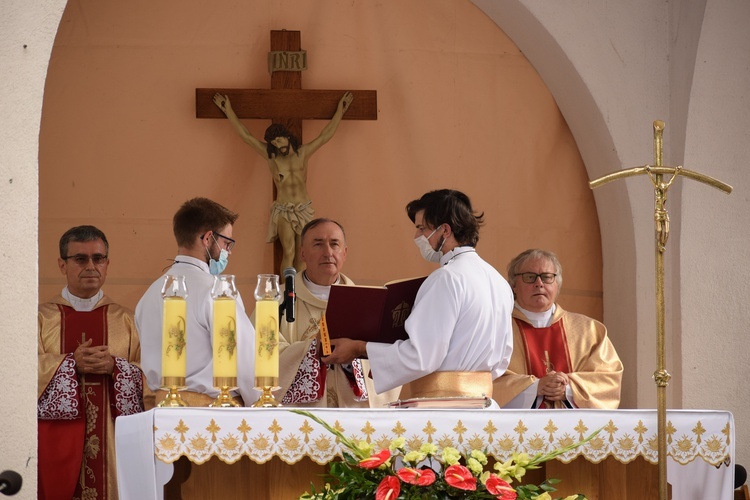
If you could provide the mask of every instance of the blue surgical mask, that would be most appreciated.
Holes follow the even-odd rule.
[[[210,274],[215,275],[219,275],[224,271],[228,264],[228,253],[226,249],[221,249],[220,254],[218,261],[213,259],[209,259],[209,268]]]
[[[209,270],[211,275],[218,275],[222,273],[226,268],[228,264],[228,251],[222,248],[220,251],[219,260],[215,260],[211,257],[208,247],[207,252],[209,256]],[[212,237],[218,248],[218,243],[212,234]]]

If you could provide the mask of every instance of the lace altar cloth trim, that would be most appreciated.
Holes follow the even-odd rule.
[[[601,432],[586,444],[557,458],[565,464],[580,456],[595,464],[611,456],[625,464],[640,456],[653,464],[657,461],[657,412],[653,410],[524,410],[314,409],[313,413],[338,429],[348,437],[385,447],[396,437],[405,437],[407,450],[418,450],[424,442],[434,443],[440,448],[451,446],[463,452],[478,449],[504,462],[515,452],[542,453],[579,441],[601,427]],[[186,409],[154,409],[154,441],[156,458],[169,464],[184,455],[198,465],[215,456],[230,464],[245,456],[257,463],[264,463],[276,456],[290,465],[306,457],[321,465],[341,456],[341,448],[332,434],[310,419],[279,408],[273,409],[230,409],[186,408]],[[677,463],[686,464],[697,458],[715,466],[730,458],[734,445],[734,423],[731,413],[724,411],[672,410],[667,413],[667,452]]]

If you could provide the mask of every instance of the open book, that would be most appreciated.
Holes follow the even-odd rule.
[[[367,341],[389,343],[408,338],[404,328],[404,324],[413,307],[417,292],[426,277],[421,277],[402,280],[392,281],[381,287],[375,286],[360,286],[332,285],[325,314],[325,321],[330,338],[348,338]],[[322,338],[322,343],[325,349],[326,339]],[[321,336],[325,335],[321,330]]]

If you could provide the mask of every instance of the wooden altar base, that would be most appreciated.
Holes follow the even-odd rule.
[[[165,486],[165,500],[203,500],[243,498],[252,498],[272,500],[284,500],[297,499],[304,491],[310,491],[311,481],[320,490],[324,482],[321,476],[327,468],[305,458],[293,465],[286,464],[276,456],[264,464],[257,464],[245,457],[233,464],[227,464],[215,457],[201,465],[192,464],[186,457],[181,457],[174,465],[174,474],[171,481]],[[584,493],[589,500],[645,500],[658,498],[658,467],[638,457],[628,464],[623,464],[611,457],[597,464],[591,463],[580,457],[567,464],[556,461],[547,462],[541,469],[528,471],[523,482],[539,484],[547,477],[560,479],[554,497],[563,497],[577,493]]]
[[[630,500],[635,499],[643,500],[652,499],[658,499],[659,484],[658,477],[658,465],[649,463],[643,457],[636,457],[631,463],[623,464],[611,456],[597,464],[590,463],[580,456],[567,464],[554,460],[546,463],[546,477],[559,479],[562,481],[556,485],[557,491],[554,496],[563,497],[578,493],[585,494],[589,500],[606,499]],[[671,487],[667,497],[671,499]]]
[[[321,489],[324,483],[322,476],[326,471],[326,466],[317,464],[306,457],[293,465],[286,464],[279,457],[274,457],[264,464],[257,464],[245,456],[233,464],[228,464],[215,457],[200,465],[194,464],[183,456],[174,465],[174,473],[171,481],[164,486],[164,500],[225,500],[239,498],[277,500],[297,499],[303,493],[311,490],[310,483],[315,484],[317,491]]]

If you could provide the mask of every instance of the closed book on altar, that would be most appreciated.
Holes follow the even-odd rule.
[[[491,406],[491,399],[487,397],[446,397],[422,398],[400,399],[396,401],[388,403],[388,408],[410,408],[433,409],[483,409]]]
[[[382,286],[332,285],[325,314],[325,319],[330,338],[348,338],[370,342],[394,343],[396,340],[408,339],[404,324],[413,307],[418,290],[427,277],[420,277],[389,282]]]

